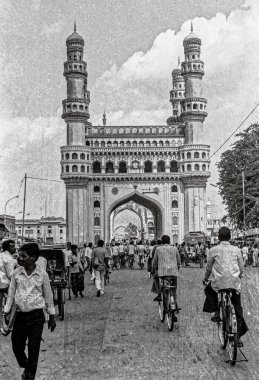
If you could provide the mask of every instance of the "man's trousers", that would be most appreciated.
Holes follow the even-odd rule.
[[[25,368],[26,378],[30,379],[34,379],[36,374],[39,354],[41,340],[45,319],[43,309],[38,309],[28,312],[18,312],[13,328],[11,339],[12,341],[12,346],[14,354],[20,367]],[[25,350],[27,339],[28,341],[28,355],[26,355]]]

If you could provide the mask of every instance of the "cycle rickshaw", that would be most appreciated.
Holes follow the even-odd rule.
[[[43,247],[45,248],[40,248],[40,256],[44,257],[47,261],[47,266],[46,270],[49,276],[52,290],[53,293],[54,305],[58,307],[58,314],[61,320],[64,320],[64,314],[65,294],[65,290],[67,286],[66,271],[64,254],[62,250],[53,248]]]

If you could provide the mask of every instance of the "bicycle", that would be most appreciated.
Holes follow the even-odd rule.
[[[116,256],[113,256],[113,262],[112,269],[116,268],[118,271],[120,268],[120,258],[117,254]]]
[[[225,289],[219,291],[218,296],[219,294],[219,300],[220,314],[221,322],[218,322],[218,333],[222,349],[227,349],[230,360],[229,359],[230,364],[234,366],[236,364],[237,354],[237,347],[238,347],[237,343],[238,339],[237,328],[237,320],[234,307],[231,301],[232,289]]]
[[[169,279],[162,279],[162,300],[158,302],[158,310],[161,322],[167,321],[168,331],[172,331],[174,327],[174,324],[177,320],[175,315],[180,309],[175,301],[175,297],[176,287],[173,283],[173,279],[171,278],[167,278]]]

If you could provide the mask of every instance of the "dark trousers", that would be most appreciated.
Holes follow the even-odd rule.
[[[243,317],[243,309],[241,305],[241,294],[237,293],[235,289],[233,289],[232,292],[231,301],[234,307],[237,320],[237,327],[239,336],[241,336],[245,334],[248,330],[247,324],[246,323]],[[205,288],[205,292],[206,298],[203,309],[204,312],[212,313],[213,312],[219,311],[218,296],[217,292],[212,289],[211,284],[210,282]]]
[[[41,340],[45,319],[44,314],[42,309],[38,309],[30,312],[18,312],[13,328],[11,339],[12,341],[12,348],[17,361],[20,367],[25,368],[25,379],[34,379],[36,374],[39,354]],[[26,355],[25,350],[26,342],[28,339],[28,356]]]

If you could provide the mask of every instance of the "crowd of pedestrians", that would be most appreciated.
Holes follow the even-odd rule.
[[[97,297],[103,296],[105,292],[105,276],[115,270],[120,268],[133,267],[134,262],[142,269],[141,264],[147,261],[147,270],[153,281],[151,290],[156,296],[153,301],[161,301],[161,279],[170,278],[175,287],[174,291],[175,301],[177,305],[177,281],[180,266],[188,266],[189,262],[203,256],[207,264],[204,281],[210,280],[205,289],[206,299],[204,306],[204,312],[216,312],[212,320],[216,322],[220,319],[215,290],[220,289],[227,284],[237,291],[232,298],[238,320],[239,338],[248,330],[243,317],[240,294],[243,266],[250,265],[254,267],[258,266],[258,244],[249,245],[245,243],[236,247],[229,243],[230,233],[228,229],[221,230],[219,236],[219,245],[199,242],[192,247],[188,244],[171,244],[169,236],[165,235],[160,239],[149,242],[142,241],[116,242],[106,243],[100,239],[95,247],[91,242],[80,247],[69,242],[63,251],[65,272],[68,284],[75,298],[84,298],[85,282],[85,274],[89,272],[89,280],[95,284]],[[49,330],[53,331],[56,326],[54,318],[55,312],[50,282],[47,272],[47,260],[40,256],[40,251],[37,243],[27,243],[22,246],[18,256],[14,240],[5,240],[2,245],[2,252],[0,252],[0,305],[7,296],[3,312],[0,316],[0,326],[8,326],[11,308],[15,304],[17,317],[14,322],[11,341],[14,354],[20,367],[25,368],[21,379],[30,380],[35,378],[42,334],[45,318],[45,313],[49,314],[48,323]],[[28,346],[28,354],[25,353],[26,341]],[[238,258],[236,262],[233,258]]]

